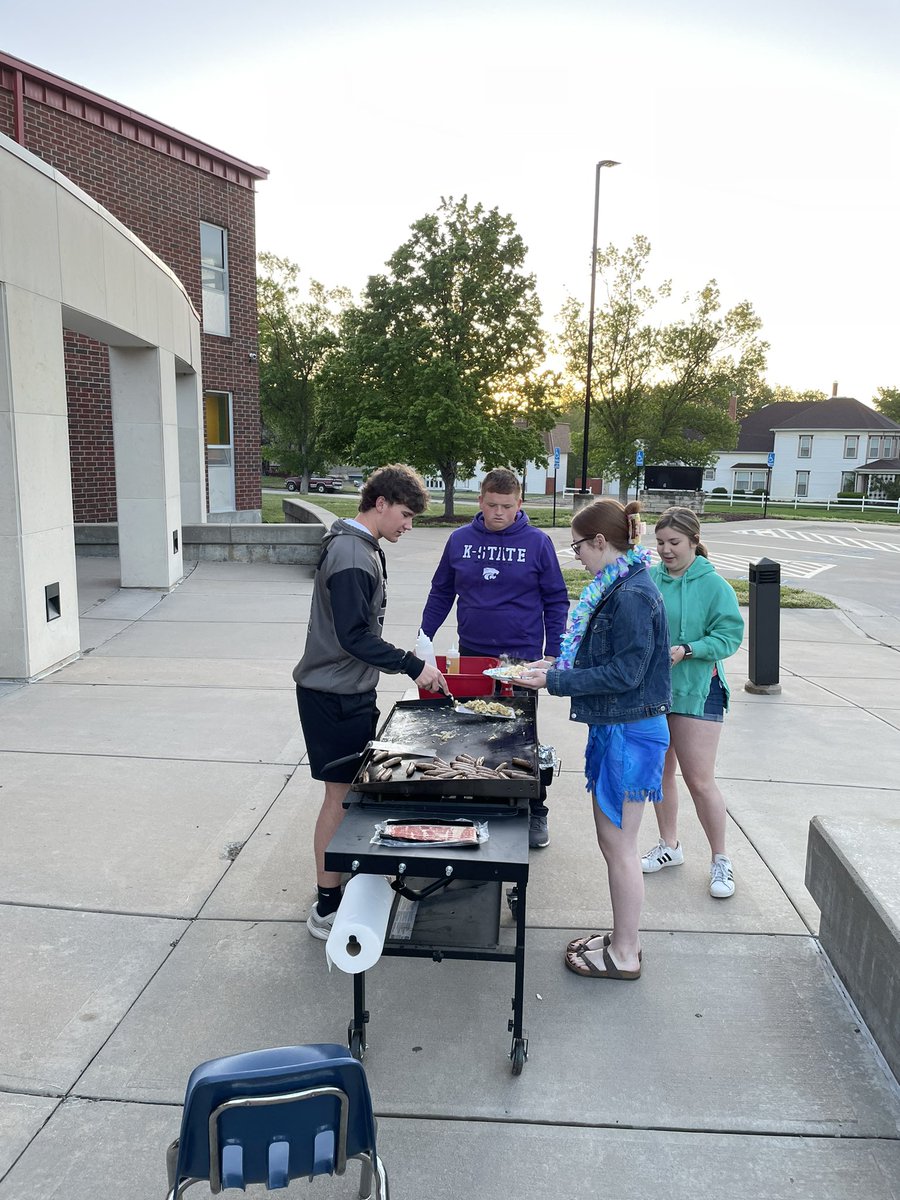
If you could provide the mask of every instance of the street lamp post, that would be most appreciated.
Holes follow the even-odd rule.
[[[600,170],[605,167],[613,167],[620,164],[613,160],[601,160],[596,166],[594,207],[592,265],[589,314],[586,381],[581,489],[582,498],[588,493],[587,484],[588,449],[589,439],[594,323],[599,201]]]

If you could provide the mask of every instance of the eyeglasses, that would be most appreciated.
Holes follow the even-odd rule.
[[[584,542],[589,541],[593,541],[595,537],[591,536],[582,538],[570,543],[573,553],[578,554],[578,549],[580,545]]]

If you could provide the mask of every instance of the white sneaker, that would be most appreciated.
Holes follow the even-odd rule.
[[[327,940],[333,926],[336,913],[333,912],[323,917],[319,914],[316,901],[311,908],[306,922],[309,933],[315,938],[321,940]]]
[[[709,894],[715,898],[729,898],[734,894],[735,888],[732,861],[725,855],[720,854],[715,856],[710,867],[710,877]]]
[[[668,846],[662,839],[641,858],[641,865],[643,873],[652,873],[667,867],[683,864],[684,858],[683,849],[679,843],[674,847]]]

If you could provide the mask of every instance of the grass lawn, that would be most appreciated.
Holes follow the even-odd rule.
[[[838,607],[832,601],[820,595],[796,587],[782,586],[780,590],[781,599],[780,604],[782,608],[832,609]],[[570,598],[578,598],[589,579],[587,572],[579,568],[563,568],[563,574]],[[734,588],[740,605],[749,606],[749,581],[741,579],[728,579],[727,582]]]
[[[900,524],[900,514],[882,509],[869,509],[863,510],[849,506],[829,509],[814,507],[797,507],[769,503],[767,507],[766,519],[832,521]],[[763,519],[763,514],[761,505],[718,504],[714,501],[706,500],[702,520],[721,514],[726,519],[729,513]]]

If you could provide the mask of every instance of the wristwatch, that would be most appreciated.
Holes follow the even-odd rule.
[[[693,653],[692,648],[690,644],[682,644],[683,655],[684,659],[692,658]]]

